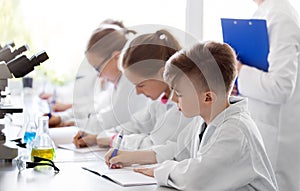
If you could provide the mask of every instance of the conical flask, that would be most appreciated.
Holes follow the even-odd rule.
[[[50,136],[49,132],[49,128],[48,124],[49,118],[48,116],[43,116],[39,118],[38,129],[36,137],[33,142],[31,153],[31,159],[33,162],[33,157],[35,156],[48,159],[51,160],[53,160],[55,156],[55,146]]]

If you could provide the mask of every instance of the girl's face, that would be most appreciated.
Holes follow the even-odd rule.
[[[93,53],[88,53],[86,56],[88,60],[92,67],[94,67],[97,72],[99,72],[99,77],[101,77],[109,81],[114,81],[116,75],[119,75],[120,72],[118,68],[117,67],[117,63],[119,56],[119,52],[115,52],[111,57],[103,58],[102,58],[97,55]]]
[[[158,76],[151,78],[146,78],[142,77],[139,75],[130,71],[129,69],[125,69],[124,75],[136,86],[136,93],[139,94],[143,94],[147,97],[152,98],[150,99],[154,100],[158,99],[160,95],[168,89],[168,85],[162,80],[162,76]]]
[[[177,95],[178,99],[178,104],[179,110],[181,110],[185,116],[186,117],[190,118],[191,117],[198,116],[200,113],[200,108],[203,108],[204,104],[202,101],[204,99],[202,94],[198,94],[191,81],[189,80],[185,77],[181,77],[181,78],[177,80],[175,85],[174,86],[174,93]]]

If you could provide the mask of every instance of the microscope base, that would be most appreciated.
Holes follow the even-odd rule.
[[[5,145],[0,145],[0,161],[3,160],[11,160],[17,157],[18,153],[18,148],[11,148]]]

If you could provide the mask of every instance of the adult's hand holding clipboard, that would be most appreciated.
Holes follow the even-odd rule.
[[[234,19],[222,18],[221,20],[223,36],[223,41],[231,46],[235,50],[237,54],[238,60],[245,64],[267,72],[269,65],[268,61],[269,47],[269,41],[266,20],[256,19]]]

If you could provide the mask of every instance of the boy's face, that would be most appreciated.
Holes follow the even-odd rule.
[[[177,80],[176,79],[176,84],[174,85],[174,89],[176,94],[178,98],[178,106],[179,108],[183,113],[186,117],[191,117],[198,116],[200,113],[200,108],[202,108],[204,103],[201,101],[205,98],[203,98],[202,94],[197,93],[197,92],[192,83],[187,77],[184,76]]]
[[[125,69],[124,75],[136,86],[136,93],[139,94],[143,94],[147,97],[152,98],[150,99],[154,100],[158,99],[161,94],[168,88],[168,85],[158,77],[158,78],[152,77],[154,78],[148,79],[150,78],[144,78],[132,72],[128,69]]]

